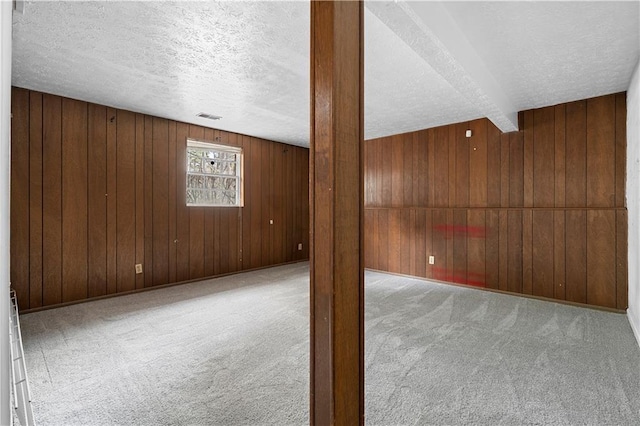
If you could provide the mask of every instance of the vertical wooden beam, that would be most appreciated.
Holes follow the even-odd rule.
[[[362,52],[363,2],[347,2],[311,1],[311,139],[310,162],[311,246],[311,425],[364,424],[364,338],[363,213],[364,209],[362,149],[363,145],[363,56]]]

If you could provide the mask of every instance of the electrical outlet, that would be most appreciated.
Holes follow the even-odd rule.
[[[430,255],[428,261],[430,265],[434,265],[435,263],[435,257]]]
[[[273,223],[273,219],[270,220],[270,225],[273,225],[274,221]]]
[[[302,243],[298,243],[298,250],[301,251],[303,250],[303,245]]]
[[[135,270],[136,274],[142,274],[143,272],[142,264],[135,264]]]

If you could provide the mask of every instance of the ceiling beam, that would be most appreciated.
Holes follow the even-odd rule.
[[[518,112],[455,21],[440,2],[371,2],[365,2],[368,9],[373,13],[431,67],[439,74],[456,90],[478,109],[481,114],[489,119],[503,132],[518,131]]]

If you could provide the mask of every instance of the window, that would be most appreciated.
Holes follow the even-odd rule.
[[[187,139],[187,146],[186,206],[218,206],[235,207],[243,205],[242,158],[242,148],[203,142],[195,140]]]

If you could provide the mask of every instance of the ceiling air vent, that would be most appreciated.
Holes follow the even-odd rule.
[[[197,114],[197,116],[203,118],[213,120],[219,120],[223,117],[219,116],[217,116],[212,114],[204,113],[200,112],[202,113]]]

